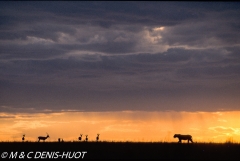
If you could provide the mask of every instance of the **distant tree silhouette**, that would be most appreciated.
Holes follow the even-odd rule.
[[[88,141],[88,135],[86,135],[85,141]]]
[[[190,135],[186,135],[176,134],[175,133],[174,138],[178,138],[179,140],[178,144],[179,143],[181,143],[181,140],[188,140],[188,144],[190,140],[193,144],[192,136]]]

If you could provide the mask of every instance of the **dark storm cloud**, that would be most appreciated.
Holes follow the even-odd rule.
[[[21,111],[38,112],[44,109],[55,111],[70,109],[84,111],[131,110],[193,110],[213,111],[219,109],[237,109],[237,95],[239,95],[240,65],[239,47],[240,41],[239,28],[240,24],[239,9],[240,3],[206,3],[150,2],[50,2],[1,2],[0,13],[0,93],[0,102],[1,111]]]
[[[49,20],[46,15],[54,16],[57,15],[55,21],[57,21],[61,18],[66,18],[63,20],[68,20],[66,23],[76,24],[78,22],[92,22],[98,25],[98,22],[102,22],[110,24],[113,23],[124,23],[129,24],[130,21],[134,21],[131,23],[148,23],[153,24],[157,22],[161,22],[165,24],[174,24],[170,21],[175,21],[184,20],[190,18],[197,18],[193,15],[189,14],[189,10],[184,10],[187,9],[178,5],[182,3],[174,3],[138,2],[124,2],[126,3],[118,2],[110,2],[106,3],[98,2],[88,2],[84,3],[72,2],[61,2],[57,4],[57,6],[55,2],[50,2],[47,4],[43,2],[30,2],[16,3],[13,2],[9,3],[3,3],[2,8],[12,15],[11,18],[19,20],[31,21],[32,22],[45,19]],[[21,13],[25,17],[15,17],[13,13]],[[44,13],[43,15],[39,16],[39,13]],[[29,12],[33,14],[25,14]],[[77,21],[71,21],[72,19]],[[105,24],[104,26],[110,26]],[[17,9],[13,10],[12,8]],[[175,10],[175,12],[171,11]],[[5,19],[5,21],[9,21]],[[155,20],[156,22],[152,21]]]

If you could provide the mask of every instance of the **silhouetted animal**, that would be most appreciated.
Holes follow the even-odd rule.
[[[88,135],[86,135],[86,137],[85,141],[88,141]]]
[[[42,136],[39,136],[38,139],[39,139],[38,142],[41,140],[45,141],[49,136],[48,133],[46,137]]]
[[[82,134],[80,134],[80,137],[78,139],[80,142],[82,138]]]
[[[97,134],[96,141],[100,140],[99,139],[99,135],[101,134]]]
[[[174,137],[175,139],[177,137],[179,139],[179,143],[181,143],[181,140],[188,140],[188,144],[190,140],[193,144],[192,136],[191,135],[187,135],[175,134]]]
[[[25,133],[22,138],[22,141],[26,140],[25,139]]]
[[[63,138],[61,141],[61,138],[58,138],[58,142],[64,142]]]

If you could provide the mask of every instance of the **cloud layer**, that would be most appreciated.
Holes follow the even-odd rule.
[[[238,97],[240,89],[240,36],[239,32],[240,24],[240,3],[202,2],[193,3],[161,2],[73,2],[1,2],[0,13],[0,108],[0,112],[30,112],[70,110],[85,111],[105,111],[138,110],[163,111],[161,110],[195,111],[238,110],[239,101]]]

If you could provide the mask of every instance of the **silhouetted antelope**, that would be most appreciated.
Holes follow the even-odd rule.
[[[38,139],[39,139],[38,142],[41,140],[45,141],[48,137],[50,137],[47,133],[47,136],[46,137],[42,136],[39,136]]]
[[[78,139],[80,142],[82,138],[82,134],[80,134],[80,137]]]
[[[88,141],[88,135],[86,135],[86,137],[85,141]]]
[[[25,133],[22,138],[22,141],[26,140],[25,139]]]
[[[97,134],[96,141],[100,140],[99,139],[99,135],[101,134]]]

